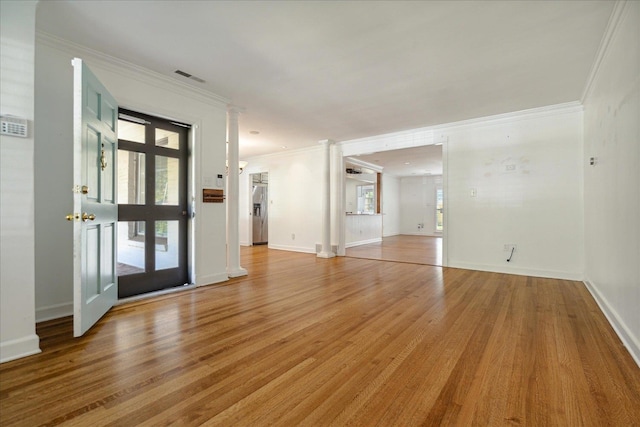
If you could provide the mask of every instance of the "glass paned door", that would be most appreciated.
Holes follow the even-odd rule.
[[[118,162],[118,244],[117,259],[119,282],[119,298],[155,291],[188,283],[187,264],[187,157],[188,127],[154,117],[120,109],[120,114]]]

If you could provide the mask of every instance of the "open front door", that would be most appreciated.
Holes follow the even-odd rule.
[[[74,223],[74,336],[81,336],[107,312],[117,302],[116,247],[117,198],[115,193],[117,138],[116,130],[118,107],[114,99],[81,59],[76,58],[71,61],[74,68],[74,190],[74,213],[71,219]]]

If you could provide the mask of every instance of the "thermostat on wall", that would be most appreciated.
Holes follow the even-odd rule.
[[[26,138],[28,135],[28,123],[27,119],[12,116],[4,115],[0,117],[1,130],[0,133],[6,135]]]

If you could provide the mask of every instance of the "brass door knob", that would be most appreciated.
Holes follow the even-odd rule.
[[[89,192],[89,187],[85,185],[84,184],[81,188],[81,193],[84,194],[88,194]]]
[[[73,221],[74,219],[79,220],[80,218],[79,214],[75,213],[77,214],[69,214],[65,217],[67,221]]]
[[[85,221],[90,220],[92,221],[95,220],[96,216],[93,214],[87,214],[86,212],[82,214],[82,218],[83,222],[87,222]]]

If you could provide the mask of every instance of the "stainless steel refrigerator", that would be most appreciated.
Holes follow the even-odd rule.
[[[268,244],[268,190],[266,184],[258,183],[253,183],[253,245]]]

